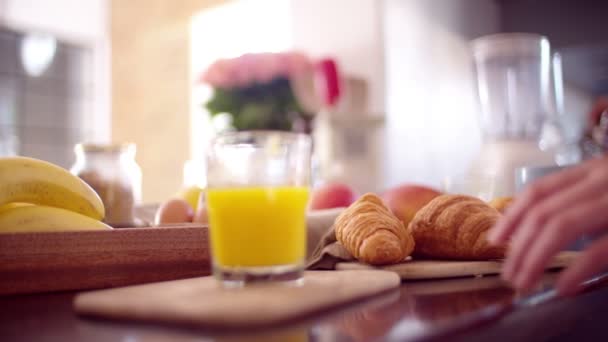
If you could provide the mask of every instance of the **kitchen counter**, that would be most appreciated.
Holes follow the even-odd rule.
[[[608,340],[608,283],[602,282],[577,297],[553,300],[537,305],[517,301],[518,296],[495,276],[487,277],[429,281],[404,282],[399,289],[368,300],[332,310],[289,324],[257,331],[228,332],[196,329],[191,327],[175,327],[89,319],[76,316],[71,307],[75,292],[70,292],[0,297],[0,341],[119,341],[124,342],[147,341],[377,341],[399,341],[424,339],[480,341],[495,340],[515,340],[519,341],[589,339]],[[555,280],[555,274],[547,274],[543,280],[545,285],[549,285]]]

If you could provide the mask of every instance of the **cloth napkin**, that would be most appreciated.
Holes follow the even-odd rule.
[[[308,240],[309,246],[316,246],[309,250],[307,261],[307,269],[314,270],[327,270],[334,269],[338,262],[350,261],[354,260],[354,257],[343,247],[341,243],[337,241],[333,225],[336,218],[345,208],[334,209],[312,212],[308,215]]]
[[[321,239],[309,259],[307,265],[307,269],[314,270],[326,270],[335,269],[336,263],[355,260],[353,256],[347,251],[341,243],[336,240],[335,232],[333,224]]]

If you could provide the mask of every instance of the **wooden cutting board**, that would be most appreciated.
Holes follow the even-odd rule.
[[[159,322],[217,328],[242,328],[270,325],[291,320],[377,294],[399,286],[400,280],[396,273],[378,270],[356,270],[352,271],[306,271],[302,285],[288,285],[284,283],[258,284],[239,289],[225,289],[212,277],[202,277],[90,292],[78,295],[75,299],[74,306],[76,311],[81,314],[117,319],[150,322]]]
[[[22,233],[0,233],[0,295],[68,290],[95,289],[130,285],[158,281],[188,278],[210,274],[210,257],[208,252],[207,227],[199,225],[181,225],[170,227],[136,228],[92,231]]]
[[[364,264],[353,262],[343,262],[336,265],[336,270],[351,270],[380,269],[395,272],[404,280],[411,280],[432,279],[499,274],[503,263],[502,261],[451,261],[429,260],[411,260],[398,264],[380,267],[376,267]],[[559,253],[548,266],[547,269],[557,269],[565,267],[572,263],[580,252],[567,251]]]

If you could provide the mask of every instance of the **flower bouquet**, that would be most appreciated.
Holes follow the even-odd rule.
[[[313,111],[307,110],[301,99],[306,96],[298,96],[298,89],[302,89],[302,84],[312,84],[314,68],[313,63],[306,55],[295,52],[246,54],[236,58],[218,60],[211,65],[201,77],[201,82],[209,85],[213,88],[213,92],[209,100],[205,103],[205,107],[212,117],[224,113],[230,115],[232,128],[238,130],[279,130],[288,131],[293,130],[309,133]]]

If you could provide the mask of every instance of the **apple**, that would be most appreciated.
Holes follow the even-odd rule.
[[[394,215],[398,217],[404,224],[407,227],[415,215],[417,211],[423,207],[434,198],[442,194],[441,192],[435,189],[425,186],[413,184],[404,184],[388,190],[383,193],[382,197],[385,202]]]
[[[329,183],[314,190],[311,197],[310,208],[312,210],[316,210],[346,207],[350,206],[355,200],[355,193],[349,186],[341,183]]]

